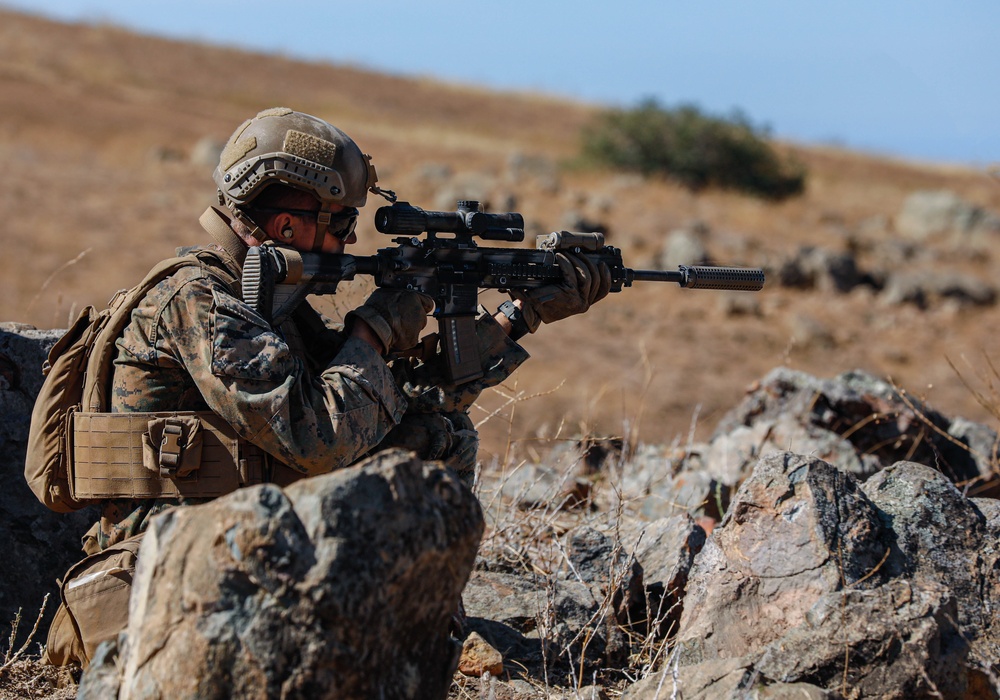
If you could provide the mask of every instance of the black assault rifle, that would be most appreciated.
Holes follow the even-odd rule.
[[[528,290],[557,282],[563,278],[555,257],[556,251],[569,250],[609,266],[613,293],[638,281],[676,282],[683,287],[697,289],[759,291],[764,285],[764,272],[759,269],[681,265],[677,271],[635,270],[624,266],[620,249],[604,245],[603,233],[554,232],[537,238],[536,249],[479,247],[474,240],[521,242],[524,238],[524,222],[520,213],[483,213],[476,201],[460,201],[455,212],[426,211],[402,201],[378,209],[374,218],[377,231],[395,236],[396,247],[379,249],[374,256],[310,253],[273,245],[250,248],[243,270],[243,300],[270,322],[280,324],[307,294],[333,294],[340,280],[349,280],[360,274],[371,275],[378,287],[421,292],[435,299],[441,344],[452,381],[459,383],[481,377],[475,328],[479,289]]]

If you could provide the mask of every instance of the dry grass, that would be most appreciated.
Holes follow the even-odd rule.
[[[76,685],[80,677],[72,670],[44,665],[40,661],[41,644],[37,645],[37,651],[32,651],[49,596],[46,595],[32,628],[23,639],[19,639],[22,621],[21,610],[11,624],[11,630],[7,644],[0,660],[0,700],[20,700],[30,698],[44,698],[48,700],[67,700],[76,697]]]

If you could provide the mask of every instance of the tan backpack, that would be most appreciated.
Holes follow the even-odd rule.
[[[109,410],[108,394],[117,350],[115,342],[130,320],[132,311],[154,286],[183,267],[202,264],[201,256],[211,256],[211,252],[201,252],[161,261],[136,287],[118,292],[105,310],[99,312],[89,305],[51,350],[42,370],[45,378],[32,412],[25,464],[25,479],[37,498],[50,509],[64,513],[80,509],[92,501],[76,498],[69,479],[69,468],[73,453],[73,413],[82,410],[100,412]]]

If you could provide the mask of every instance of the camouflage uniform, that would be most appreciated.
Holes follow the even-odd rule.
[[[281,327],[273,328],[244,302],[231,282],[239,279],[246,247],[227,226],[227,216],[217,209],[218,218],[205,227],[218,243],[209,248],[219,259],[218,271],[202,265],[183,268],[154,287],[135,311],[119,341],[112,390],[112,411],[145,411],[211,410],[227,421],[241,437],[264,450],[274,460],[305,476],[333,471],[387,446],[410,447],[426,459],[442,459],[468,479],[475,464],[477,437],[467,411],[483,389],[500,383],[527,358],[527,353],[504,333],[489,314],[483,314],[477,325],[485,377],[458,387],[443,382],[443,361],[440,355],[421,360],[398,359],[388,363],[364,341],[346,336],[305,303]],[[150,516],[186,501],[174,499],[142,500],[106,500],[95,539],[86,548],[100,550],[144,530]]]

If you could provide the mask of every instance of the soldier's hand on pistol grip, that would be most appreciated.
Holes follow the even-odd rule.
[[[521,300],[523,315],[530,331],[535,332],[541,323],[550,323],[587,311],[591,306],[609,293],[612,282],[610,268],[604,263],[597,264],[583,255],[563,251],[556,253],[556,261],[562,272],[563,280],[559,283],[530,290],[513,290],[509,293],[516,300]]]
[[[349,328],[357,319],[364,321],[380,340],[386,353],[399,352],[412,348],[418,344],[420,335],[427,323],[427,316],[434,310],[435,304],[432,298],[421,293],[405,290],[393,290],[378,288],[368,298],[362,306],[348,313],[345,320]]]

